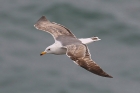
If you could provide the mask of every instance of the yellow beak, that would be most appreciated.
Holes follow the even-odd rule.
[[[41,56],[47,53],[48,52],[41,52],[40,55]]]

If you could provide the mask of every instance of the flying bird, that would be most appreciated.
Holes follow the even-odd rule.
[[[60,55],[65,54],[72,60],[73,60],[75,64],[82,67],[90,72],[103,77],[114,78],[108,74],[101,69],[91,58],[91,56],[88,48],[87,45],[88,44],[92,42],[102,40],[97,37],[85,38],[78,39],[69,29],[64,26],[60,24],[54,23],[56,22],[51,22],[48,20],[47,20],[45,16],[42,16],[35,24],[34,26],[36,29],[44,31],[50,33],[53,37],[55,41],[55,43],[49,46],[44,50],[46,51],[41,52],[41,56],[45,54],[51,54]]]

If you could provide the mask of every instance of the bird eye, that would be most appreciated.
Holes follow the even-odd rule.
[[[47,49],[50,50],[50,49],[51,48]]]

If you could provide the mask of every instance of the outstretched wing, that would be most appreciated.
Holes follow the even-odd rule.
[[[106,77],[113,78],[113,77],[109,75],[105,72],[92,60],[90,56],[89,51],[86,45],[80,44],[75,45],[77,44],[71,44],[73,45],[68,45],[66,46],[67,50],[67,51],[66,55],[71,59],[78,65],[91,72],[100,76]]]
[[[58,24],[54,22],[49,22],[51,21],[47,20],[45,16],[42,16],[35,24],[34,26],[36,29],[44,31],[50,33],[54,38],[54,39],[61,35],[63,35],[75,37],[73,33],[71,33],[69,29],[68,29],[62,25]]]

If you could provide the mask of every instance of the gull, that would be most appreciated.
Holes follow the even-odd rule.
[[[91,58],[91,56],[88,48],[87,45],[88,44],[92,42],[102,40],[97,37],[85,38],[78,39],[69,29],[64,26],[60,24],[54,23],[56,22],[51,22],[44,16],[42,16],[35,24],[34,26],[36,29],[44,31],[50,33],[53,37],[55,41],[55,43],[49,46],[44,50],[46,51],[41,52],[40,56],[44,55],[45,54],[50,54],[61,55],[66,54],[70,59],[74,61],[74,63],[89,71],[91,71],[90,72],[103,77],[113,78],[113,77],[102,70],[102,68],[97,65]]]

